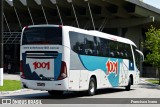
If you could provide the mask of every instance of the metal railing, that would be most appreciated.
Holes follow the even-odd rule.
[[[3,44],[20,44],[21,34],[21,32],[4,32],[3,35]]]

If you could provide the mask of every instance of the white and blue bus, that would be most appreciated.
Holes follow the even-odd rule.
[[[143,55],[140,51],[138,51],[136,46],[131,40],[124,38],[96,31],[90,31],[68,26],[54,25],[31,25],[33,26],[28,26],[23,29],[21,37],[20,54],[21,54],[20,59],[21,82],[23,87],[26,88],[38,90],[45,90],[52,95],[61,94],[65,91],[87,91],[89,95],[94,95],[97,89],[101,89],[111,87],[125,87],[126,90],[130,90],[131,85],[139,83],[139,75],[140,73],[136,65],[139,60],[138,56]]]

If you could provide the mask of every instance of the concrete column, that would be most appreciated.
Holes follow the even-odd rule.
[[[141,43],[143,39],[142,33],[142,29],[141,26],[134,26],[136,27],[132,27],[128,28],[128,30],[125,35],[125,38],[127,38],[131,40],[136,44],[138,49],[142,51]]]
[[[118,28],[118,36],[122,37],[122,28]]]
[[[128,30],[125,35],[125,38],[127,38],[133,41],[137,46],[138,50],[141,50],[139,51],[143,52],[143,49],[141,45],[141,42],[143,42],[142,28],[141,26],[134,26],[136,27],[132,27],[128,28]],[[139,62],[140,70],[139,68],[140,72],[140,75],[142,75],[142,71],[143,73],[142,68],[142,61]]]

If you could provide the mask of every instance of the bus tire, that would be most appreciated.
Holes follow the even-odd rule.
[[[125,88],[126,91],[130,91],[131,87],[131,77],[129,77],[129,79],[128,84]]]
[[[96,89],[96,81],[92,76],[89,83],[88,94],[90,96],[91,96],[95,95]]]
[[[48,91],[49,95],[54,96],[59,96],[63,95],[63,91],[51,90],[53,91]]]

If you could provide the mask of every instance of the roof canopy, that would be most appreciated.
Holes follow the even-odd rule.
[[[151,24],[155,24],[156,26],[160,26],[160,9],[158,9],[152,6],[146,4],[138,0],[14,0],[12,1],[8,0],[4,0],[4,15],[3,13],[4,19],[4,31],[21,31],[22,28],[27,25],[38,24],[56,24],[61,25],[61,24],[78,27],[85,29],[95,29],[93,28],[100,30],[104,28],[122,28],[136,26],[141,25],[145,27],[151,26],[149,25]]]

